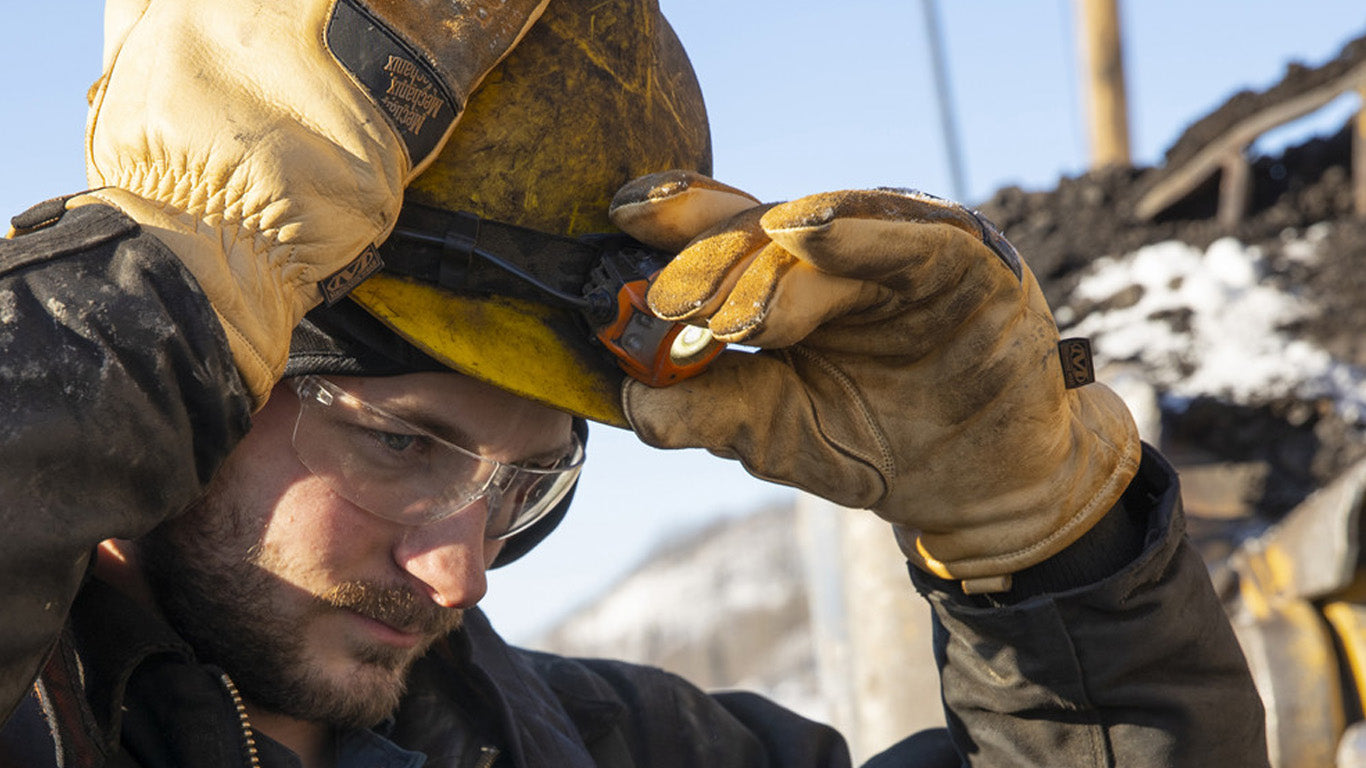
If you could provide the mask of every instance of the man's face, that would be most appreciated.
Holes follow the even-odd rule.
[[[138,542],[137,555],[163,611],[203,658],[224,668],[253,705],[301,719],[361,727],[379,721],[396,707],[407,668],[437,638],[458,626],[462,610],[475,604],[486,591],[484,572],[502,546],[484,538],[486,506],[480,501],[445,519],[422,526],[408,526],[378,518],[343,498],[299,462],[292,440],[301,405],[292,388],[281,384],[256,417],[251,431],[223,466],[201,502]],[[571,417],[455,374],[417,374],[386,378],[328,378],[354,396],[490,458],[508,462],[558,455],[571,444]]]

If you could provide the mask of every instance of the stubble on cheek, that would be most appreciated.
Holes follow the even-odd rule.
[[[263,519],[247,513],[229,494],[210,496],[148,537],[147,545],[139,547],[146,573],[171,624],[192,644],[200,658],[226,670],[250,702],[267,709],[303,719],[361,728],[383,719],[396,707],[408,668],[435,640],[459,626],[462,613],[435,605],[407,588],[356,580],[327,585],[331,575],[306,567],[268,544]],[[424,637],[417,646],[404,648],[329,631],[329,617],[349,611]]]

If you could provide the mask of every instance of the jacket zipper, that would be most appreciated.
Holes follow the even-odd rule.
[[[475,768],[492,768],[500,753],[498,748],[490,746],[483,746],[480,750],[480,755],[475,764]]]
[[[260,763],[254,735],[254,730],[251,724],[242,698],[235,684],[226,673],[222,673],[219,678],[230,695],[236,709],[243,738],[243,752],[247,759],[247,765],[251,768],[260,768]]]

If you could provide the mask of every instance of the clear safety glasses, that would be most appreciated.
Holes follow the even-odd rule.
[[[566,455],[548,467],[505,463],[482,456],[363,401],[322,378],[309,375],[293,381],[301,403],[292,442],[299,461],[341,497],[383,519],[414,526],[440,521],[482,500],[487,505],[486,540],[505,540],[540,520],[562,500],[573,485],[582,467],[585,452],[578,434]]]

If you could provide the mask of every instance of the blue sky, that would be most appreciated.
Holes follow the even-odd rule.
[[[708,102],[718,177],[771,201],[839,188],[891,185],[951,195],[919,0],[661,0],[692,58]],[[1077,77],[1074,7],[1072,0],[938,0],[966,173],[965,202],[978,203],[1009,183],[1039,190],[1084,170],[1087,152]],[[754,481],[737,468],[698,451],[662,452],[642,447],[623,431],[596,428],[576,507],[560,531],[525,560],[492,576],[487,606],[496,623],[515,638],[564,612],[644,555],[662,534],[787,496],[788,491]],[[1345,42],[1366,33],[1366,9],[1359,0],[1121,0],[1134,160],[1154,164],[1185,127],[1240,88],[1262,88],[1278,80],[1291,60],[1318,64],[1335,56]],[[10,216],[35,201],[83,188],[84,95],[100,66],[101,6],[96,2],[11,3],[0,61],[8,91],[0,107],[0,211]],[[1348,97],[1267,140],[1269,147],[1338,125],[1357,105]]]

